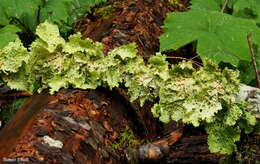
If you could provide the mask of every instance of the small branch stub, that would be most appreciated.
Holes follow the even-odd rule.
[[[226,7],[228,2],[228,0],[225,0],[225,1],[221,9],[221,12],[224,13]]]
[[[256,75],[257,85],[258,88],[260,88],[260,79],[257,67],[256,58],[255,52],[254,50],[252,38],[252,34],[251,33],[247,35],[247,39],[250,51],[251,57],[252,57],[252,61]]]

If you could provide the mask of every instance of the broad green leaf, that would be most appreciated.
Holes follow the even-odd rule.
[[[49,0],[45,2],[42,9],[41,8],[40,17],[41,22],[43,22],[46,20],[48,20],[59,25],[60,25],[65,22],[66,22],[69,16],[69,9],[70,3],[74,0]]]
[[[69,24],[71,24],[75,22],[81,17],[85,14],[90,11],[91,8],[97,5],[107,1],[108,0],[73,0],[71,4],[70,3],[69,14],[70,16],[68,20]]]
[[[41,5],[41,0],[0,0],[1,6],[3,6],[3,8],[2,8],[8,17],[14,17],[19,19],[24,15],[29,15],[31,16],[35,14],[36,10],[37,8],[38,10],[38,6]]]
[[[251,59],[247,41],[247,34],[252,33],[254,37],[259,37],[259,29],[253,21],[248,20],[217,12],[211,11],[206,12],[202,11],[191,11],[189,12],[179,13],[175,13],[169,14],[165,22],[164,29],[165,33],[160,36],[160,41],[161,45],[160,50],[163,51],[171,49],[175,50],[193,41],[197,41],[197,51],[201,58],[208,58],[212,60],[217,63],[219,63],[222,61],[237,66],[240,60],[250,61]]]
[[[191,8],[191,10],[196,10],[213,11],[218,11],[220,12],[225,2],[225,0],[192,0],[191,3],[192,3]],[[226,8],[230,8],[232,9],[234,4],[239,0],[228,0],[227,3],[227,4]]]
[[[90,9],[96,5],[106,1],[107,0],[0,0],[0,25],[4,26],[10,23],[16,25],[26,33],[34,33],[37,25],[47,20],[54,23],[58,24],[61,32],[65,35],[68,31],[72,29],[72,24],[76,22],[80,17],[87,13]]]
[[[6,16],[9,20],[14,19],[14,18],[19,20],[29,28],[30,28],[33,32],[35,28],[37,23],[36,20],[38,12],[39,7],[42,3],[42,1],[40,0],[0,0],[0,2],[2,9]],[[1,13],[0,15],[1,17]],[[23,27],[22,25],[21,27]]]
[[[50,21],[59,25],[61,33],[62,32],[63,33],[70,30],[73,23],[74,23],[81,17],[85,14],[90,11],[91,8],[103,2],[106,2],[106,0],[49,0],[44,3],[40,13],[40,19],[43,23],[46,19]]]
[[[2,8],[2,6],[0,6],[0,25],[3,26],[8,25],[9,24],[9,20],[7,16]]]
[[[254,68],[252,62],[240,61],[238,69],[240,70],[240,75],[241,83],[248,84],[249,84],[254,80],[256,79],[256,76]]]
[[[24,67],[22,67],[19,72],[12,74],[12,76],[7,76],[3,75],[3,79],[6,81],[7,85],[8,86],[12,89],[20,90],[21,91],[25,91],[34,92],[35,90],[34,86],[32,84],[32,80],[31,82],[29,78],[28,80],[28,75],[25,73],[27,73],[24,69]]]
[[[13,25],[8,25],[0,29],[0,48],[2,48],[8,44],[9,42],[13,41],[18,38],[17,32],[18,32],[22,31],[17,27]]]
[[[254,19],[260,26],[260,1],[258,0],[237,0],[236,4],[235,2],[234,4],[233,11],[233,15],[236,16],[245,18]]]
[[[220,11],[221,9],[221,5],[219,1],[220,0],[192,0],[191,3],[191,10],[203,10],[208,11],[206,10],[215,11]]]
[[[246,19],[251,19],[255,20],[258,25],[260,25],[260,1],[258,0],[228,0],[227,3],[227,5],[225,9],[227,10],[227,8],[233,12],[231,14],[237,17],[248,18]],[[220,12],[225,2],[225,0],[192,0],[191,3],[192,3],[191,7],[190,7],[192,11],[200,11],[198,10],[207,11],[216,11]]]

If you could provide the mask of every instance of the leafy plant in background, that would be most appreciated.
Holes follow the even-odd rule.
[[[191,3],[192,3],[190,11],[181,13],[170,13],[164,23],[164,29],[165,33],[160,36],[160,50],[163,51],[171,49],[175,50],[189,43],[196,41],[197,52],[202,59],[209,58],[217,64],[222,62],[231,64],[233,66],[241,69],[241,80],[248,84],[255,79],[255,73],[251,61],[252,61],[248,44],[247,37],[248,34],[252,34],[258,63],[260,63],[260,28],[258,27],[260,18],[260,4],[259,0],[231,0],[227,1],[223,0],[192,0]],[[226,7],[224,2],[228,2]],[[223,12],[227,10],[227,14]]]
[[[231,15],[238,17],[250,19],[254,20],[256,23],[256,24],[260,25],[260,1],[258,0],[212,0],[213,1],[208,0],[202,1],[204,0],[192,0],[192,3],[191,10],[213,11],[221,12],[225,12]]]
[[[6,26],[0,29],[0,39],[1,37],[0,44],[0,48],[2,48],[7,45],[10,41],[13,41],[18,38],[17,32],[22,32],[20,31],[22,30],[17,27],[13,25],[6,25]]]
[[[0,110],[0,111],[2,118],[3,124],[6,124],[16,112],[18,110],[19,110],[22,105],[27,99],[28,98],[18,98],[20,99],[16,99],[13,103],[9,104],[9,110]]]
[[[255,117],[245,110],[245,105],[235,101],[235,94],[239,89],[238,72],[227,68],[223,70],[219,69],[217,65],[208,60],[204,60],[204,66],[198,70],[194,69],[190,62],[182,62],[177,65],[171,65],[166,61],[166,57],[158,53],[157,55],[150,58],[148,64],[145,63],[142,57],[138,56],[135,44],[130,44],[119,47],[112,50],[106,56],[102,50],[102,44],[89,39],[81,40],[81,35],[77,34],[71,35],[67,42],[59,35],[58,27],[52,24],[45,22],[37,27],[36,32],[37,38],[28,49],[24,47],[18,38],[0,50],[0,75],[5,83],[10,87],[14,89],[32,91],[42,91],[43,89],[50,88],[50,93],[53,93],[61,88],[67,88],[71,86],[75,88],[88,89],[94,89],[100,86],[112,88],[117,87],[123,83],[127,89],[132,101],[139,99],[142,106],[147,99],[153,101],[159,98],[160,100],[152,109],[153,115],[166,123],[172,120],[181,121],[185,123],[190,123],[195,126],[204,125],[209,136],[208,143],[211,151],[226,154],[230,154],[235,148],[235,142],[239,140],[241,131],[250,132],[249,128],[244,128],[253,126],[256,121]]]
[[[47,1],[34,1],[31,5],[28,0],[21,9],[16,11],[13,4],[18,1],[10,1],[9,8],[1,6],[0,17],[1,24],[0,37],[4,36],[0,51],[0,75],[4,82],[13,89],[26,90],[31,92],[40,91],[47,88],[53,93],[61,88],[71,87],[85,89],[94,89],[100,86],[113,88],[123,84],[127,87],[132,101],[139,99],[142,105],[148,100],[161,99],[152,109],[153,115],[166,123],[172,120],[180,121],[198,126],[203,125],[209,135],[208,140],[209,147],[212,152],[228,154],[235,150],[235,142],[239,141],[241,132],[249,133],[256,122],[256,118],[246,111],[246,105],[235,101],[235,94],[239,88],[238,72],[230,69],[219,69],[216,63],[223,62],[229,63],[238,68],[241,62],[250,63],[249,50],[245,41],[248,33],[252,33],[255,45],[259,45],[259,30],[257,26],[258,17],[243,14],[253,20],[247,20],[243,18],[237,18],[244,10],[248,11],[248,6],[244,8],[237,4],[239,0],[227,4],[238,14],[233,16],[216,11],[212,11],[211,3],[217,4],[214,8],[221,7],[222,1],[203,1],[205,8],[196,8],[194,4],[203,2],[194,0],[192,11],[185,13],[179,13],[166,20],[165,28],[177,28],[178,32],[167,31],[161,37],[162,50],[177,48],[193,41],[198,40],[198,50],[204,64],[203,68],[195,70],[190,62],[183,62],[176,65],[169,65],[165,57],[159,53],[150,59],[147,65],[142,58],[136,55],[137,51],[134,43],[116,48],[105,55],[102,50],[102,44],[89,39],[81,40],[81,34],[70,35],[67,42],[61,37],[57,26],[47,22],[36,27],[37,24],[47,19],[59,25],[62,31],[69,29],[69,25],[81,15],[81,11],[77,14],[77,6],[81,6],[85,1],[66,0],[62,1],[49,0]],[[37,39],[26,49],[15,33],[27,30],[37,34]],[[215,55],[208,56],[212,50],[216,51]],[[0,0],[1,4],[7,4],[7,0]],[[188,22],[196,25],[187,27]],[[209,45],[209,52],[203,52],[208,49],[205,44]],[[172,18],[177,24],[172,26]],[[253,15],[258,12],[252,9]],[[13,12],[17,14],[9,16]],[[92,1],[98,3],[102,1]],[[235,5],[240,6],[235,9]],[[231,34],[226,36],[222,34]],[[218,26],[219,22],[222,26]],[[184,36],[176,35],[183,34]]]
[[[36,27],[38,24],[47,20],[56,24],[59,25],[61,32],[64,37],[68,36],[72,29],[74,23],[81,17],[88,12],[89,12],[91,8],[106,1],[107,0],[0,0],[0,49],[7,45],[8,43],[17,39],[18,37],[22,39],[24,45],[28,46],[36,37],[35,32]],[[7,121],[16,110],[11,107],[7,110],[2,110],[1,114],[4,120],[5,124]],[[13,103],[19,102],[19,99]]]
[[[90,10],[94,6],[106,1],[107,0],[0,0],[0,49],[6,45],[11,41],[13,41],[18,37],[17,32],[22,32],[22,38],[30,42],[35,39],[35,30],[37,25],[47,20],[54,23],[58,25],[63,35],[67,35],[70,30],[72,30],[72,26],[76,21]]]

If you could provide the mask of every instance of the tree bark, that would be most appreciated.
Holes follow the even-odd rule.
[[[164,163],[189,161],[198,162],[217,162],[220,156],[214,154],[210,154],[207,148],[206,135],[187,136],[182,137],[183,131],[176,131],[155,140],[149,144],[144,143],[145,138],[144,127],[131,107],[124,103],[124,99],[119,95],[105,90],[85,91],[75,90],[62,90],[54,95],[49,95],[44,93],[32,96],[16,114],[0,133],[0,157],[5,164],[11,161],[33,163],[94,163],[131,163],[135,161],[146,163],[146,161]],[[123,140],[123,135],[131,136]],[[125,131],[126,127],[131,130]],[[173,122],[170,126],[176,125]]]
[[[21,163],[88,163],[93,164],[106,163],[133,163],[137,161],[141,163],[203,163],[217,163],[222,156],[210,153],[207,146],[207,137],[204,130],[200,129],[191,128],[175,122],[163,126],[159,121],[152,116],[150,109],[153,103],[147,103],[141,108],[137,102],[129,103],[129,98],[124,89],[116,89],[112,91],[101,89],[84,91],[76,89],[67,89],[60,91],[54,95],[49,95],[45,93],[32,96],[16,114],[0,133],[0,158],[4,162],[13,161],[17,161]],[[156,1],[148,0],[121,0],[119,6],[111,0],[109,4],[113,4],[115,10],[110,14],[108,18],[103,18],[100,14],[88,16],[77,23],[75,28],[82,33],[85,37],[89,37],[104,44],[104,51],[106,52],[115,47],[132,42],[136,42],[140,55],[146,58],[158,51],[159,44],[158,37],[162,33],[161,26],[165,17],[167,12],[171,11],[175,8],[169,7],[168,0],[160,0]],[[188,2],[183,1],[184,5]]]
[[[136,118],[128,106],[122,103],[122,98],[115,94],[104,90],[88,91],[83,91],[82,90],[62,90],[53,96],[45,94],[34,95],[16,114],[0,133],[0,156],[4,162],[11,161],[45,163],[124,163],[127,161],[123,148],[127,148],[127,140],[122,143],[119,148],[112,148],[116,143],[121,140],[121,134],[126,128],[133,129],[134,133],[138,133],[142,135],[143,130],[142,125]],[[128,130],[127,135],[133,135]],[[130,115],[133,117],[126,117]],[[137,143],[139,140],[135,139]]]

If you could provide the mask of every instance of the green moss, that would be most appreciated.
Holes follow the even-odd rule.
[[[6,124],[12,117],[20,108],[28,98],[21,98],[17,99],[7,107],[9,109],[5,109],[1,111],[2,119],[3,123]]]
[[[181,0],[168,0],[171,6],[180,8],[184,8],[185,6],[179,1]]]
[[[131,150],[135,149],[135,147],[141,143],[141,141],[137,139],[134,135],[132,130],[127,126],[126,126],[124,130],[120,133],[119,137],[119,141],[116,143],[111,143],[112,148],[113,148],[117,150]]]
[[[101,16],[101,18],[106,19],[110,17],[111,16],[111,12],[112,14],[115,10],[114,4],[110,5],[108,5],[101,8],[97,8],[94,12],[94,15],[97,16]]]

